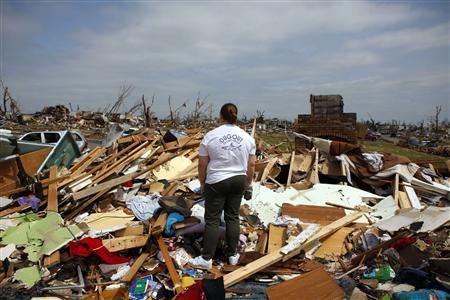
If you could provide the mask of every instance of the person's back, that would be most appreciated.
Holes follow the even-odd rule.
[[[230,264],[237,265],[240,256],[237,250],[240,232],[239,221],[239,213],[240,205],[244,192],[251,192],[251,184],[253,177],[255,165],[255,152],[256,148],[254,139],[243,130],[237,126],[237,107],[230,102],[222,106],[220,114],[221,123],[226,123],[207,133],[201,143],[199,149],[199,160],[198,171],[201,188],[205,198],[205,231],[203,239],[202,255],[196,257],[189,260],[190,265],[197,268],[210,269],[217,245],[219,236],[220,217],[223,211],[226,225],[225,241],[227,246],[226,255]]]
[[[208,165],[206,183],[212,184],[237,175],[246,175],[249,155],[254,154],[255,148],[255,143],[253,138],[247,133],[236,125],[228,124],[224,124],[206,134],[200,146],[200,156],[208,156],[210,161]]]

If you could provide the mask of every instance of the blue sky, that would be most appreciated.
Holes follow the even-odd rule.
[[[298,113],[309,113],[309,94],[341,94],[344,98],[346,112],[358,112],[359,119],[367,119],[371,115],[376,119],[388,121],[393,119],[413,122],[430,119],[437,104],[443,107],[442,117],[450,116],[449,23],[449,2],[386,1],[267,2],[136,1],[132,2],[110,1],[1,1],[1,48],[0,75],[25,112],[33,112],[47,105],[72,103],[84,110],[97,110],[113,102],[121,85],[130,84],[134,86],[133,92],[127,101],[130,107],[143,93],[149,98],[155,93],[154,111],[162,118],[168,115],[167,98],[170,94],[175,107],[188,99],[192,106],[199,92],[217,111],[224,102],[232,101],[239,105],[240,111],[250,117],[258,110],[265,111],[267,116],[294,119]]]

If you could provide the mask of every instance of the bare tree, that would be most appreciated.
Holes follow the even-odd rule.
[[[131,93],[134,88],[132,85],[123,85],[120,87],[119,94],[116,101],[107,114],[110,115],[118,112],[120,108],[123,104],[125,100]]]
[[[439,116],[442,110],[442,107],[440,106],[436,106],[435,121],[435,132],[437,133],[439,130]]]
[[[19,113],[20,113],[20,109],[18,104],[16,100],[12,97],[7,86],[5,86],[4,82],[0,78],[0,82],[3,92],[3,111],[2,111],[0,106],[0,113],[4,114],[8,111],[7,106],[8,103],[9,105],[10,111],[14,117],[15,116]]]
[[[153,104],[155,99],[155,95],[152,96],[152,99],[149,106],[145,101],[144,95],[142,95],[142,99],[141,97],[143,107],[143,111],[144,121],[145,127],[150,128],[151,126],[152,119],[152,115],[151,108]]]

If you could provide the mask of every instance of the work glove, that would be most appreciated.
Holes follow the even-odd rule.
[[[243,196],[246,201],[247,199],[247,201],[252,199],[253,189],[251,185],[249,185],[244,191],[244,192]]]

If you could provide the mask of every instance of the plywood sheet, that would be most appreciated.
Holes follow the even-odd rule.
[[[320,206],[306,205],[292,205],[288,203],[283,203],[282,208],[282,215],[287,215],[291,217],[297,218],[304,222],[309,223],[316,223],[322,225],[327,225],[345,216],[345,212],[343,208],[331,207]]]
[[[286,227],[277,226],[270,223],[269,228],[268,249],[268,253],[270,253],[274,252],[284,246],[286,241]]]
[[[315,257],[323,258],[334,261],[336,256],[339,256],[344,254],[347,252],[344,243],[345,240],[348,235],[355,230],[355,228],[347,227],[343,227],[333,234],[322,241],[321,242],[322,244],[314,254]]]
[[[132,221],[135,217],[134,215],[130,215],[126,214],[123,210],[117,210],[117,211],[102,213],[95,213],[88,216],[84,221],[88,226],[90,230],[99,232],[106,231],[113,231],[112,229],[116,228],[118,230],[125,228],[126,224]]]
[[[289,299],[297,299],[301,300],[305,299],[316,299],[327,300],[344,299],[344,292],[335,282],[328,273],[321,268],[317,269],[281,283],[266,289],[266,294],[270,300]]]
[[[172,159],[168,162],[160,167],[159,168],[158,170],[154,170],[153,173],[157,178],[159,180],[163,179],[170,180],[177,177],[177,176],[181,175],[180,173],[191,166],[192,162],[191,160],[183,156],[179,156]]]

